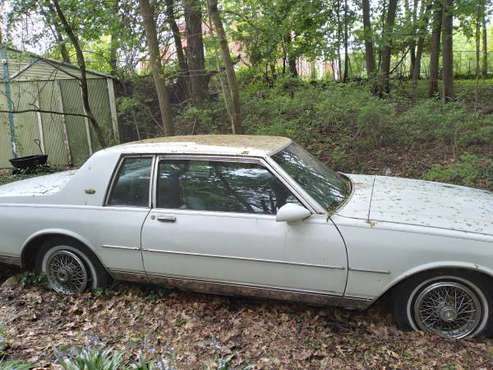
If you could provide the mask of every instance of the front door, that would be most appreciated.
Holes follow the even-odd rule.
[[[286,202],[300,202],[277,177],[270,172],[260,160],[244,160],[209,158],[162,158],[158,163],[156,184],[155,207],[148,215],[142,231],[142,250],[145,270],[149,275],[209,282],[342,295],[346,281],[346,255],[344,245],[335,227],[326,221],[327,215],[314,215],[304,222],[293,224],[275,221],[276,212]]]

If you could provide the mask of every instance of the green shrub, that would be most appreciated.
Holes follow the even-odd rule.
[[[482,159],[475,155],[469,154],[464,154],[458,161],[447,165],[435,165],[425,173],[424,178],[429,180],[452,183],[460,185],[471,186],[477,186],[482,183],[484,187],[492,188],[493,184],[493,161]]]
[[[38,274],[34,272],[28,272],[30,271],[26,272],[23,272],[20,277],[19,281],[20,283],[23,287],[36,286],[46,286],[47,284],[47,279],[46,275],[40,274]]]
[[[176,126],[180,134],[189,135],[193,133],[199,134],[200,133],[217,134],[225,132],[229,129],[230,123],[224,103],[221,101],[211,101],[206,106],[198,107],[188,105],[179,112],[176,117]]]
[[[109,350],[96,350],[84,349],[72,357],[58,358],[58,364],[65,370],[119,370],[123,365],[123,354]]]
[[[33,368],[33,366],[32,365],[21,361],[9,360],[10,361],[4,360],[0,360],[0,370],[28,370]]]
[[[165,363],[156,363],[146,360],[143,356],[139,356],[138,362],[129,364],[125,364],[122,352],[117,352],[111,349],[86,348],[73,353],[58,354],[57,364],[61,366],[65,370],[156,370],[161,368],[165,368]]]
[[[369,102],[360,108],[356,118],[358,129],[358,135],[362,136],[361,141],[370,148],[376,148],[380,146],[384,146],[392,143],[395,137],[394,122],[394,108],[392,105],[372,97]]]

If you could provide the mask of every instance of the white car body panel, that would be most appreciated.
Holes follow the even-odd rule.
[[[284,289],[301,290],[324,294],[343,295],[346,279],[346,253],[344,244],[336,228],[331,224],[327,224],[326,216],[316,214],[308,221],[291,225],[284,222],[276,222],[275,216],[177,210],[161,210],[157,209],[152,211],[147,219],[142,232],[143,259],[147,273],[153,275],[168,275],[226,283],[243,284]],[[157,220],[161,217],[176,217],[176,223],[162,223]]]
[[[78,170],[22,181],[0,187],[0,261],[21,264],[22,252],[42,235],[57,234],[70,236],[80,241],[92,250],[114,277],[137,275],[144,280],[156,275],[224,284],[276,289],[286,292],[304,292],[330,297],[358,300],[362,307],[367,306],[398,282],[416,272],[441,267],[458,267],[480,271],[493,277],[493,196],[491,192],[437,183],[376,176],[350,175],[353,187],[351,195],[335,212],[329,214],[318,204],[269,157],[291,143],[290,139],[265,137],[193,137],[170,138],[118,146],[97,152]],[[275,223],[275,216],[154,209],[149,207],[122,207],[106,206],[104,201],[121,156],[150,155],[158,157],[164,154],[176,155],[225,156],[260,160],[299,197],[312,216],[299,224]],[[178,222],[171,224],[153,223],[152,216],[175,216]]]
[[[397,223],[431,227],[493,236],[493,196],[491,192],[454,185],[425,181],[388,177],[376,176],[371,204],[370,218],[376,221],[383,220]]]

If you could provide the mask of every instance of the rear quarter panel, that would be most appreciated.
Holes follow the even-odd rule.
[[[141,226],[149,211],[148,209],[83,206],[27,205],[0,205],[1,220],[0,227],[0,255],[20,257],[23,249],[30,240],[39,236],[51,234],[64,235],[77,239],[93,250],[100,260],[109,269],[142,271],[142,264],[140,253],[140,232]],[[115,249],[102,247],[106,245],[127,247],[129,249]],[[42,245],[36,245],[37,249]]]

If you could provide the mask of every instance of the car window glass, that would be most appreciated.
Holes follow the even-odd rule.
[[[263,214],[275,215],[280,207],[287,203],[299,203],[287,188],[271,173],[265,168],[257,164],[209,161],[173,160],[165,160],[160,162],[159,167],[157,197],[157,208],[165,208],[233,212]]]
[[[110,198],[108,204],[115,206],[133,206],[148,207],[149,203],[149,191],[151,171],[152,158],[126,158],[121,165],[114,183]]]
[[[272,157],[310,196],[318,202],[326,209],[331,210],[337,208],[347,197],[351,189],[350,182],[346,179],[326,166],[300,146],[293,143],[285,149],[274,155]]]

